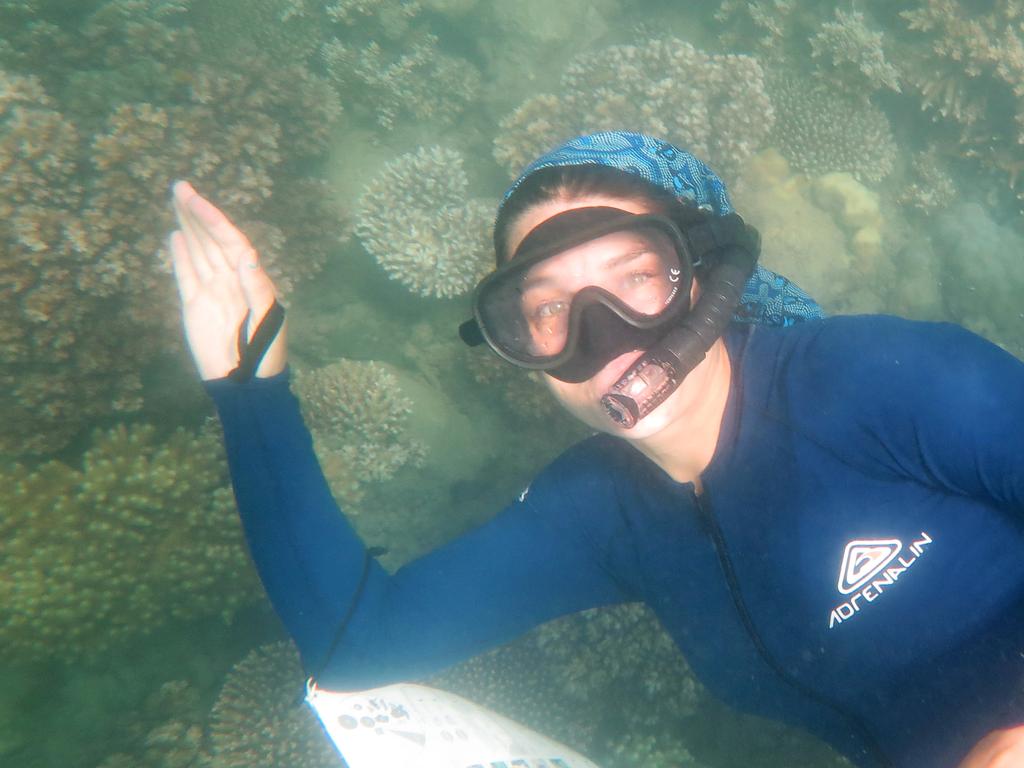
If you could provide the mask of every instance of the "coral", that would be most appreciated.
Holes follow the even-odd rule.
[[[397,377],[383,363],[343,360],[315,370],[296,374],[293,387],[302,407],[304,417],[314,438],[318,455],[335,492],[346,505],[346,511],[355,512],[362,487],[366,483],[390,479],[403,466],[422,462],[425,448],[407,437],[406,430],[407,418],[412,409],[412,402],[402,394]]]
[[[842,82],[854,84],[855,88],[870,93],[883,87],[900,93],[899,73],[895,66],[887,61],[883,49],[883,33],[867,28],[863,13],[856,11],[846,12],[836,7],[834,21],[823,22],[818,31],[810,40],[812,56],[834,72]]]
[[[749,56],[708,54],[679,39],[650,40],[636,45],[619,45],[575,57],[564,72],[559,94],[534,96],[502,121],[494,152],[496,160],[513,173],[560,142],[577,134],[628,127],[662,137],[696,154],[727,176],[760,147],[774,122],[774,109],[764,89],[763,71],[757,61]]]
[[[284,285],[316,273],[341,234],[323,223],[338,218],[323,190],[297,167],[324,152],[330,124],[340,109],[331,87],[306,69],[255,55],[220,70],[192,62],[199,47],[179,3],[113,0],[84,15],[81,34],[71,44],[54,50],[44,71],[51,93],[40,79],[0,73],[0,269],[7,277],[0,288],[0,405],[7,415],[0,453],[46,453],[62,448],[93,419],[140,408],[140,373],[161,350],[180,351],[176,299],[166,265],[158,258],[172,220],[166,196],[168,182],[185,176],[221,204],[236,221],[254,223],[256,247],[268,246],[268,265]],[[48,23],[48,18],[25,16],[22,27]],[[272,250],[296,255],[275,264]]]
[[[642,766],[646,768],[703,768],[704,764],[697,761],[678,738],[670,734],[649,735],[643,736],[629,734],[613,746],[612,755],[616,764],[626,766]]]
[[[526,423],[537,422],[548,424],[564,415],[564,411],[540,380],[539,374],[518,369],[499,358],[486,349],[478,348],[465,350],[468,365],[475,381],[479,384],[487,386],[489,392],[498,392],[505,403],[519,421]]]
[[[648,608],[640,603],[591,610],[544,624],[521,639],[458,666],[430,681],[500,712],[600,760],[599,754],[619,751],[633,739],[655,739],[660,750],[678,748],[673,739],[664,739],[662,735],[679,729],[681,722],[695,711],[703,692],[674,644]]]
[[[408,31],[410,21],[420,13],[421,8],[420,3],[415,0],[337,0],[325,8],[328,18],[335,22],[351,27],[358,25],[362,34],[373,33],[373,28],[367,30],[366,26],[369,21],[389,39],[398,39]]]
[[[1020,145],[1024,143],[1024,6],[1017,0],[994,0],[981,11],[970,4],[954,0],[923,0],[917,7],[900,13],[911,33],[911,42],[916,44],[911,52],[908,80],[920,92],[922,109],[931,111],[962,129],[966,145],[973,133],[983,135],[985,144],[999,152],[1006,148],[1020,160],[1024,155]],[[1008,111],[1014,113],[1016,126],[1007,132],[1005,116]]]
[[[422,147],[391,160],[366,188],[359,200],[355,214],[355,231],[363,245],[391,277],[423,296],[452,297],[470,290],[489,268],[492,250],[490,233],[494,208],[493,203],[467,198],[469,183],[460,153],[440,147]]]
[[[277,61],[302,64],[315,52],[322,40],[322,18],[316,0],[218,0],[214,2],[190,2],[188,20],[196,30],[204,57],[226,62],[260,51]]]
[[[312,710],[300,703],[304,690],[305,677],[297,653],[291,644],[283,642],[260,647],[248,654],[228,675],[212,711],[210,730],[211,752],[208,768],[338,768],[340,759]]]
[[[0,503],[0,647],[6,655],[21,658],[61,656],[65,661],[96,654],[171,621],[218,614],[226,617],[259,594],[256,578],[248,563],[219,441],[210,432],[197,436],[182,430],[161,437],[152,426],[140,425],[96,433],[79,469],[54,460],[33,469],[17,464],[2,470],[3,499]]]
[[[338,91],[347,101],[373,114],[379,126],[391,131],[401,123],[429,121],[442,126],[451,125],[475,99],[480,87],[480,74],[468,61],[440,53],[437,37],[428,34],[395,54],[388,53],[376,40],[362,46],[355,46],[334,38],[321,47],[321,57],[327,72]]]
[[[721,0],[714,16],[724,29],[723,42],[730,47],[741,47],[750,40],[762,53],[778,55],[785,41],[789,37],[797,7],[797,0]]]
[[[165,683],[145,701],[140,711],[131,713],[131,722],[126,728],[129,745],[102,761],[97,768],[201,768],[205,766],[203,722],[204,718],[198,692],[185,681],[178,680]]]
[[[959,195],[954,179],[941,161],[934,147],[930,147],[924,151],[915,153],[910,162],[910,179],[898,197],[900,203],[926,215],[930,214],[951,204]]]
[[[861,99],[842,95],[818,82],[792,74],[772,73],[768,79],[768,87],[777,117],[770,141],[796,169],[809,175],[818,175],[834,172],[849,172],[861,181],[878,182],[885,178],[892,170],[898,152],[889,122],[882,110]]]
[[[853,257],[844,232],[835,218],[812,201],[809,182],[804,177],[794,175],[785,159],[775,151],[769,150],[751,159],[732,190],[734,204],[746,220],[758,228],[762,236],[761,262],[767,267],[787,276],[807,291],[830,313],[849,311],[882,311],[882,283],[890,276],[883,269],[882,276],[875,273],[878,263],[869,264]]]

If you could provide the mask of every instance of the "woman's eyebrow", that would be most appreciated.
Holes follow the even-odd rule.
[[[631,262],[653,251],[648,246],[637,246],[606,260],[600,267],[604,271],[615,269]],[[519,285],[519,292],[523,294],[532,289],[557,284],[557,280],[551,276],[542,274],[528,277]]]

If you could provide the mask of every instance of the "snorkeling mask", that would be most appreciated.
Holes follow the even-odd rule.
[[[652,214],[639,215],[606,206],[565,210],[530,231],[508,262],[480,282],[473,297],[474,319],[460,326],[460,335],[469,345],[485,342],[501,357],[519,367],[543,371],[565,382],[579,383],[592,377],[613,359],[634,349],[646,351],[600,400],[612,421],[628,429],[671,395],[724,330],[738,304],[745,283],[756,266],[760,237],[734,213],[719,217],[691,210],[682,230],[671,218]],[[695,268],[708,267],[698,302],[691,310],[690,297]]]

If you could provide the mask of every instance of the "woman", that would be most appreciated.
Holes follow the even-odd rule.
[[[633,133],[603,133],[574,140],[531,165],[509,191],[499,211],[495,239],[500,268],[480,285],[465,339],[482,338],[509,362],[540,370],[557,400],[601,434],[567,451],[497,518],[389,576],[367,552],[334,506],[288,383],[284,336],[271,285],[244,236],[185,182],[175,185],[174,200],[181,228],[170,237],[189,345],[221,417],[238,504],[254,559],[273,604],[299,647],[306,668],[325,688],[354,689],[424,676],[512,638],[551,618],[600,605],[644,599],[653,609],[704,684],[738,708],[802,725],[863,766],[1003,766],[1024,764],[1023,703],[1016,697],[1024,682],[1024,565],[1020,519],[1024,502],[1024,363],[959,327],[876,316],[821,318],[815,304],[788,282],[759,268],[738,295],[756,260],[757,237],[732,213],[724,186],[703,163],[665,142]],[[246,318],[265,318],[254,332]]]

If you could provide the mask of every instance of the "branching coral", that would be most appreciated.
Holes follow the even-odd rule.
[[[65,660],[99,653],[134,636],[149,632],[171,620],[219,614],[228,617],[241,605],[256,598],[259,588],[247,559],[219,441],[211,434],[196,436],[180,430],[162,438],[150,426],[135,426],[98,433],[80,468],[52,461],[33,470],[17,464],[2,470],[3,499],[0,503],[0,647],[6,655],[22,658],[62,656]]]
[[[290,643],[277,643],[255,649],[231,670],[212,712],[210,732],[211,742],[210,768],[337,768],[340,758],[310,708],[299,704],[305,678],[296,651]]]
[[[0,453],[47,452],[61,448],[91,419],[140,407],[140,372],[161,348],[175,349],[179,336],[172,280],[157,255],[172,221],[165,194],[170,180],[188,177],[240,222],[257,222],[255,244],[268,249],[302,254],[285,265],[267,260],[285,284],[317,272],[340,233],[323,224],[336,218],[328,200],[296,167],[324,150],[331,120],[338,114],[337,99],[329,85],[298,65],[282,66],[260,55],[219,71],[202,65],[185,68],[199,50],[193,33],[184,22],[183,4],[132,0],[109,0],[82,19],[82,35],[54,51],[44,71],[54,90],[47,94],[40,80],[0,73],[0,269],[7,277],[0,288],[0,405],[7,415]],[[48,22],[48,18],[24,16],[24,27]]]
[[[335,492],[350,507],[358,501],[361,488],[365,483],[390,479],[404,465],[421,463],[425,448],[405,435],[406,422],[414,404],[402,394],[396,376],[383,364],[370,361],[343,360],[321,368],[296,374],[294,390],[301,403],[304,417],[315,439],[318,455]]]
[[[325,68],[339,92],[346,100],[372,113],[380,126],[388,130],[396,128],[403,121],[428,121],[448,126],[473,102],[480,88],[480,74],[468,61],[440,53],[437,36],[427,35],[393,55],[374,40],[365,45],[352,45],[336,39],[323,44],[321,54]]]
[[[810,40],[813,57],[820,60],[819,64],[832,69],[847,82],[853,83],[855,87],[868,93],[884,88],[900,92],[899,73],[895,66],[887,61],[883,49],[883,33],[869,28],[865,22],[864,14],[858,11],[845,12],[837,7],[834,20],[822,23],[818,31]]]
[[[366,249],[392,277],[422,296],[452,297],[468,291],[489,267],[492,250],[490,234],[494,207],[492,203],[468,198],[469,183],[460,153],[440,147],[421,147],[389,162],[367,187],[359,200],[355,214],[355,232]]]
[[[495,158],[513,174],[540,154],[576,134],[627,127],[666,138],[711,163],[717,170],[728,174],[760,147],[774,122],[774,111],[764,88],[763,72],[757,61],[749,56],[708,54],[679,39],[671,38],[634,45],[619,45],[575,57],[564,73],[559,94],[534,96],[503,121],[495,146]]]
[[[957,0],[925,0],[918,7],[901,13],[909,30],[922,34],[931,46],[928,53],[922,57],[912,75],[912,82],[921,91],[923,108],[935,110],[943,117],[967,126],[985,117],[993,125],[999,124],[1004,99],[1010,99],[1015,109],[1018,128],[1016,143],[1024,143],[1024,8],[1018,0],[996,0],[982,13]]]
[[[849,172],[860,180],[879,182],[892,171],[897,151],[890,123],[883,112],[864,100],[841,95],[817,82],[791,74],[773,74],[768,79],[769,91],[776,110],[777,119],[772,135],[772,142],[796,169],[810,175],[818,175],[833,172]]]

